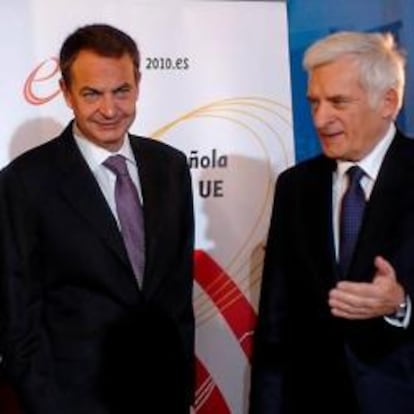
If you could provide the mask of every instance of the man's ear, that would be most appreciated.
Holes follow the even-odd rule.
[[[67,85],[63,78],[62,77],[59,81],[59,85],[64,97],[66,103],[68,107],[72,109],[72,98],[70,90]]]
[[[382,105],[382,117],[385,118],[389,118],[394,120],[396,118],[399,108],[399,99],[397,91],[393,88],[390,88],[384,93]]]
[[[136,75],[136,84],[137,88],[136,86],[137,92],[136,101],[138,100],[140,91],[141,72],[139,70]]]

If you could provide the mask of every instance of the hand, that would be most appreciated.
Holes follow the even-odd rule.
[[[399,306],[404,300],[405,295],[404,290],[397,280],[395,270],[389,262],[380,256],[377,256],[374,261],[376,270],[372,282],[370,283],[343,281],[338,282],[335,288],[330,291],[328,303],[334,316],[351,320],[361,320],[384,316],[393,314]]]

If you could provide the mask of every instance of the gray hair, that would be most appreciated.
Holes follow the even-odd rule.
[[[393,89],[397,92],[398,98],[398,110],[401,108],[404,94],[405,76],[405,54],[398,48],[391,33],[339,32],[328,36],[316,42],[306,50],[303,61],[303,67],[309,73],[318,66],[333,62],[345,55],[351,56],[359,69],[359,75],[361,86],[366,90],[371,105],[374,107],[379,103],[380,96],[389,89]]]

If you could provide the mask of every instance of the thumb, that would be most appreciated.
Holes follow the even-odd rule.
[[[389,261],[388,261],[381,256],[377,256],[374,260],[374,263],[376,270],[374,277],[375,279],[379,277],[383,278],[384,277],[392,278],[394,279],[396,278],[394,269]]]

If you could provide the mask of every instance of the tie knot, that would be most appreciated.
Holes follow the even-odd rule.
[[[350,184],[359,183],[359,182],[365,173],[364,173],[363,169],[356,165],[355,165],[351,167],[346,171],[346,173],[349,178]]]
[[[112,171],[116,176],[123,175],[128,175],[127,165],[126,164],[126,160],[124,156],[117,154],[119,155],[114,155],[109,157],[104,161],[103,165]]]

